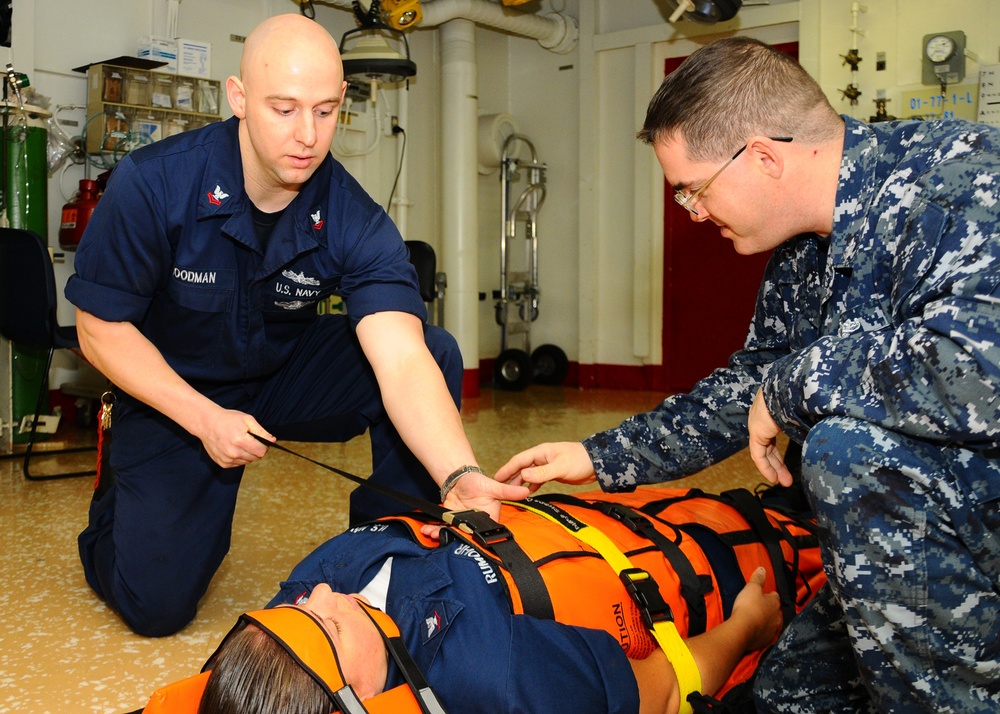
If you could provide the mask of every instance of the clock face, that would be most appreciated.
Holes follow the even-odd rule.
[[[932,62],[939,63],[947,61],[954,53],[956,48],[956,44],[954,40],[944,35],[937,35],[927,40],[925,47],[925,54]]]

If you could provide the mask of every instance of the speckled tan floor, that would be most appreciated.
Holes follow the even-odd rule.
[[[75,537],[85,524],[92,484],[89,478],[27,483],[21,476],[19,460],[0,460],[0,713],[126,712],[141,707],[155,687],[196,672],[240,612],[263,606],[293,565],[319,543],[346,528],[346,496],[354,485],[285,453],[275,452],[247,470],[236,514],[231,551],[203,600],[197,619],[177,635],[154,640],[132,635],[87,587],[77,558]],[[646,392],[533,387],[521,393],[487,391],[463,404],[463,417],[480,462],[488,470],[495,470],[514,452],[543,441],[576,440],[617,424],[622,418],[655,405],[662,396]],[[694,485],[709,491],[756,484],[759,479],[745,451],[721,464],[670,486]],[[366,437],[344,445],[288,444],[306,455],[354,473],[365,475],[371,467]],[[57,457],[60,465],[87,468],[94,455]],[[32,469],[44,474],[49,464]]]

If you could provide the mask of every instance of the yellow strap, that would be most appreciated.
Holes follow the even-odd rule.
[[[687,698],[691,693],[700,692],[702,685],[700,671],[690,650],[679,633],[673,621],[662,620],[654,623],[651,632],[674,669],[680,691],[680,705],[679,714],[692,714],[693,709]],[[526,503],[505,501],[509,505],[528,511],[560,525],[576,538],[594,548],[619,576],[626,570],[639,570],[638,574],[628,575],[634,581],[653,578],[650,574],[635,568],[628,558],[606,534],[594,527],[584,524],[580,530],[571,529],[564,523],[549,514]],[[549,507],[555,507],[550,502]]]

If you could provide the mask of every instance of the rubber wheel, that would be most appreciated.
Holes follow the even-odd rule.
[[[569,366],[568,359],[564,351],[556,345],[546,344],[538,347],[531,353],[531,360],[533,368],[534,381],[540,384],[553,386],[561,384],[567,375]]]
[[[501,352],[494,365],[494,380],[496,385],[504,390],[519,391],[525,389],[531,381],[533,376],[533,368],[531,359],[526,351],[516,349],[509,349]]]

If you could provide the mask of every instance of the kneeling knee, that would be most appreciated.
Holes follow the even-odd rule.
[[[112,605],[126,625],[135,633],[144,637],[161,637],[171,635],[179,631],[192,621],[197,611],[197,605],[173,600],[140,605],[134,604],[123,605],[118,603]]]
[[[872,431],[880,428],[870,423],[847,417],[836,416],[823,419],[811,428],[802,445],[801,464],[803,474],[807,475],[817,469],[829,470],[839,463],[847,465],[856,460],[858,449],[873,442],[874,437]]]

